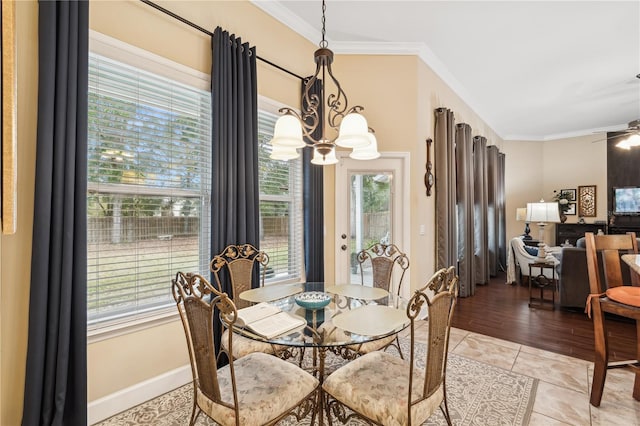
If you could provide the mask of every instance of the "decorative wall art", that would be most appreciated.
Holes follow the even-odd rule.
[[[2,53],[1,57],[2,79],[1,85],[2,99],[2,109],[1,160],[2,176],[0,196],[2,233],[7,234],[12,234],[16,232],[17,207],[17,174],[16,101],[17,90],[16,79],[16,48],[15,25],[15,2],[11,0],[7,1],[3,0],[1,4],[1,14],[2,28],[1,33]]]
[[[431,138],[427,138],[426,141],[426,172],[424,178],[426,189],[426,195],[429,196],[431,195],[433,185],[434,185],[433,167],[431,159],[431,154],[430,154],[432,142],[433,142]]]
[[[571,201],[576,201],[576,189],[561,189],[561,193],[570,195],[568,199]]]
[[[576,203],[569,203],[569,208],[563,213],[566,215],[576,215],[577,211],[576,210]]]
[[[582,217],[596,217],[596,201],[597,203],[596,194],[596,185],[590,185],[586,186],[578,186],[578,215]]]

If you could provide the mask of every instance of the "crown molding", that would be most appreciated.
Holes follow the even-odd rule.
[[[287,8],[282,5],[280,1],[250,0],[252,4],[271,16],[303,37],[315,44],[321,39],[321,33],[313,28],[304,20],[297,15],[293,13]]]
[[[413,42],[335,42],[326,37],[330,47],[336,54],[369,55],[416,55],[442,79],[447,86],[457,95],[484,121],[500,136],[498,131],[484,118],[485,116],[479,107],[479,104],[462,84],[447,68],[425,43]],[[260,9],[303,37],[315,44],[321,39],[321,33],[312,28],[308,23],[282,5],[280,1],[272,1],[250,0],[252,4]]]
[[[619,131],[626,129],[629,124],[622,124],[618,125],[581,130],[577,131],[561,133],[546,135],[542,137],[539,136],[515,134],[511,135],[505,135],[504,140],[507,141],[541,141],[539,142],[558,140],[578,137],[593,136],[594,138],[603,133]]]

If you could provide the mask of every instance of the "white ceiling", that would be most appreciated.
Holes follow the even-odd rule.
[[[622,129],[631,121],[640,118],[640,53],[640,1],[376,1],[328,0],[326,6],[326,37],[332,50],[337,53],[417,54],[486,122],[503,138],[509,140],[548,140]],[[256,5],[316,44],[321,40],[321,1],[253,0]]]

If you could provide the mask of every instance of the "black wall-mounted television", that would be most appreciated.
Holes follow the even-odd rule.
[[[640,187],[632,186],[627,187],[613,187],[613,215],[640,215]]]

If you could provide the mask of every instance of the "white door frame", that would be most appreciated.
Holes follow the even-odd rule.
[[[336,166],[335,175],[335,239],[336,249],[335,274],[336,282],[346,282],[346,274],[349,269],[347,256],[342,256],[341,246],[344,242],[339,236],[349,227],[350,195],[348,182],[349,172],[354,170],[360,172],[390,170],[394,171],[395,182],[392,189],[395,202],[393,208],[393,234],[400,237],[395,239],[400,248],[411,260],[410,251],[410,190],[411,186],[410,177],[410,154],[406,152],[382,152],[380,158],[376,160],[354,160],[349,157],[347,151],[337,152],[339,162]],[[403,282],[402,296],[409,297],[411,284],[409,268],[406,273]],[[391,163],[387,160],[400,160]]]

